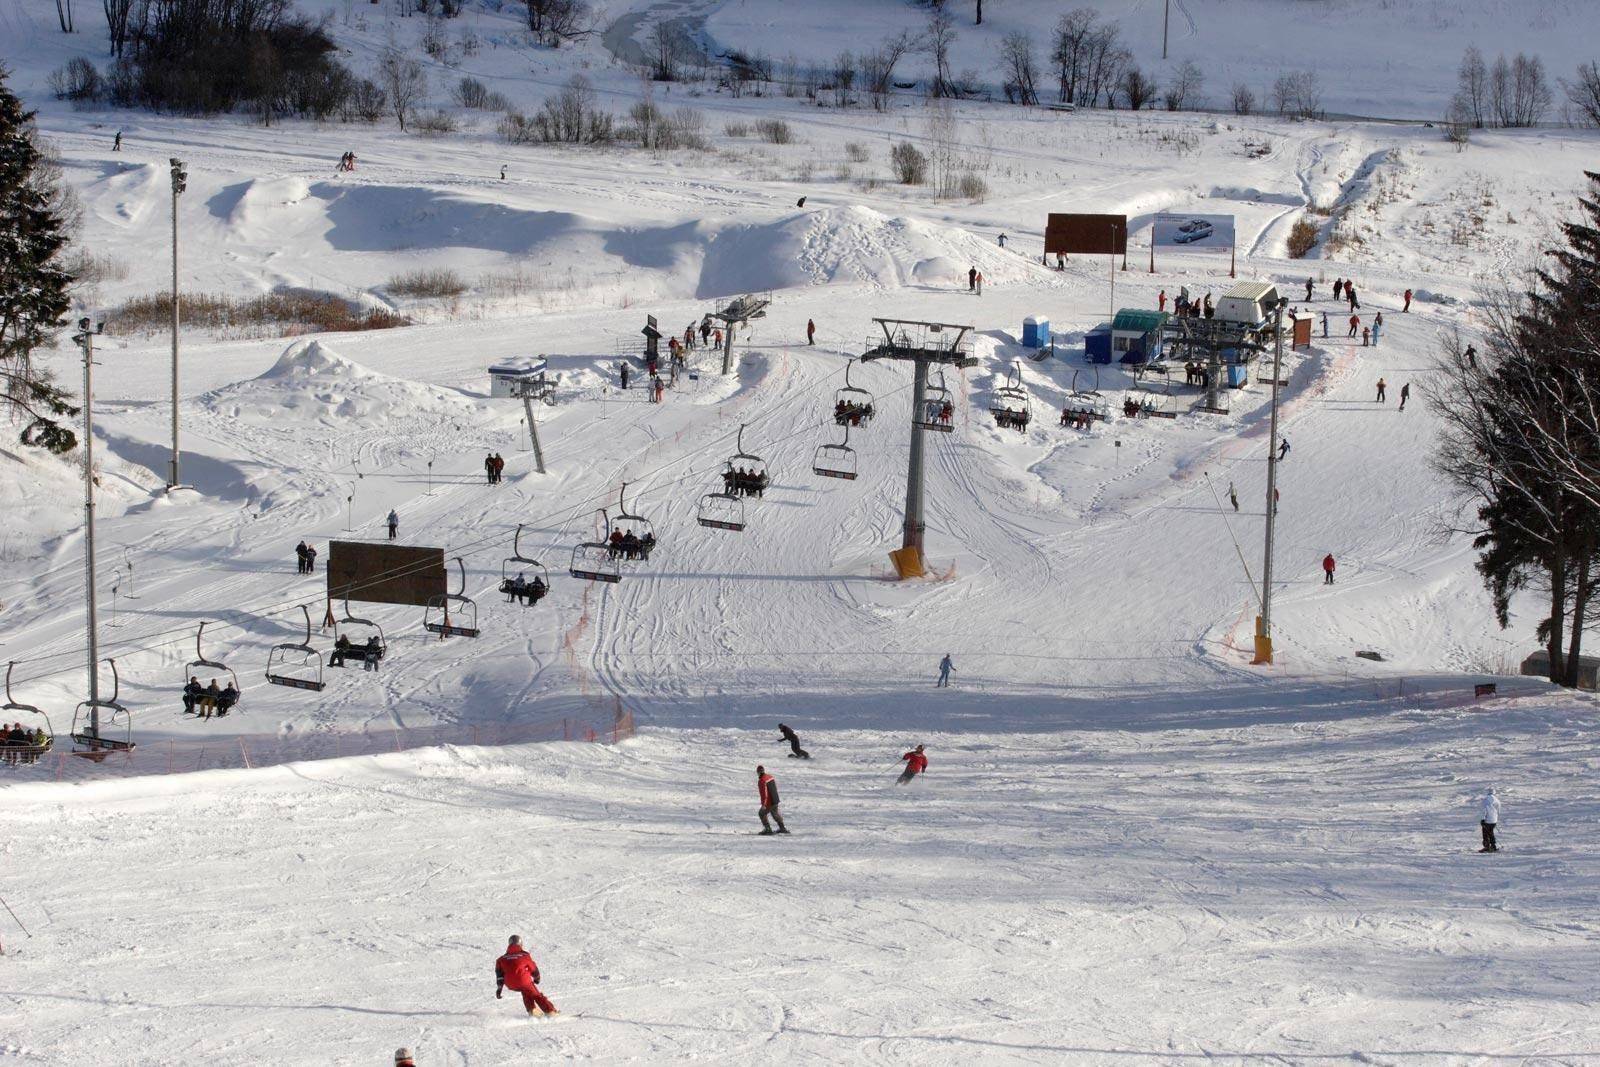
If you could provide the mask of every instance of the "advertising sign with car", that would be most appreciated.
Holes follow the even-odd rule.
[[[1193,252],[1233,252],[1235,240],[1235,220],[1233,215],[1214,215],[1179,213],[1156,213],[1153,224],[1152,246]]]

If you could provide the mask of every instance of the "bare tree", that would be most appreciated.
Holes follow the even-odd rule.
[[[928,144],[929,169],[935,196],[943,198],[958,195],[963,148],[961,142],[961,126],[954,108],[946,101],[933,101],[928,108],[925,133]]]
[[[653,27],[647,39],[647,43],[652,64],[652,77],[658,81],[673,81],[678,79],[680,65],[684,52],[682,31],[670,22],[662,20]]]
[[[904,56],[915,49],[915,40],[908,31],[902,31],[899,35],[888,39],[875,51],[862,57],[862,77],[874,108],[880,111],[885,110],[892,85],[895,68]]]
[[[1256,98],[1254,92],[1244,83],[1240,82],[1234,85],[1231,92],[1231,105],[1235,114],[1244,116],[1252,114],[1256,105]]]
[[[1051,60],[1056,67],[1060,103],[1075,103],[1081,87],[1086,58],[1087,42],[1097,20],[1096,12],[1087,8],[1078,8],[1063,14],[1056,24]]]
[[[1592,60],[1585,64],[1580,64],[1573,82],[1561,82],[1568,102],[1582,124],[1600,128],[1600,66]]]
[[[1318,118],[1322,112],[1320,83],[1315,72],[1309,71],[1281,72],[1274,82],[1272,94],[1274,107],[1281,116],[1304,119]]]
[[[1135,111],[1144,109],[1154,98],[1158,89],[1154,81],[1145,76],[1137,65],[1129,62],[1123,71],[1117,86],[1129,109]]]
[[[1457,152],[1464,151],[1470,142],[1470,131],[1474,128],[1470,106],[1458,91],[1447,111],[1443,123],[1445,140],[1455,146]]]
[[[1204,81],[1204,74],[1197,65],[1191,61],[1185,61],[1174,72],[1162,99],[1168,111],[1187,110],[1200,107],[1204,101],[1201,95]]]
[[[839,107],[849,107],[853,101],[851,97],[857,73],[856,58],[848,51],[843,51],[835,58],[832,70],[836,102]]]
[[[1552,96],[1540,57],[1519,53],[1512,62],[1512,111],[1515,125],[1519,127],[1530,127],[1538,124],[1548,111],[1552,101]]]
[[[1464,52],[1458,74],[1457,100],[1461,114],[1476,128],[1483,128],[1485,124],[1488,93],[1488,69],[1482,53],[1475,47],[1468,47]]]
[[[378,68],[379,80],[387,97],[387,101],[402,131],[406,130],[408,120],[427,90],[426,74],[421,63],[391,48],[381,57]]]
[[[101,0],[107,23],[111,54],[120,57],[129,38],[130,19],[133,9],[133,0]]]
[[[1021,32],[1011,32],[1003,38],[1000,49],[1002,70],[1005,81],[1007,97],[1023,105],[1033,105],[1038,103],[1035,63],[1031,37]]]
[[[924,38],[925,46],[935,63],[935,78],[929,90],[931,97],[940,98],[958,95],[951,78],[950,61],[950,51],[956,37],[951,18],[941,5],[931,10],[927,29]]]
[[[587,36],[594,33],[589,5],[581,0],[526,0],[528,22],[530,30],[539,41],[553,47],[557,46],[562,42]]]
[[[1114,97],[1125,71],[1132,62],[1132,54],[1120,45],[1120,33],[1116,24],[1107,24],[1097,28],[1090,34],[1087,45],[1085,76],[1082,99],[1092,107],[1103,95],[1107,106],[1114,106]]]
[[[1504,55],[1499,55],[1490,70],[1488,78],[1487,99],[1487,110],[1491,124],[1500,127],[1513,125],[1512,81],[1511,65]]]

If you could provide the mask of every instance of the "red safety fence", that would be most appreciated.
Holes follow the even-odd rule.
[[[381,754],[448,745],[497,746],[566,741],[613,744],[636,734],[634,714],[614,698],[612,713],[601,720],[572,716],[529,722],[508,721],[473,724],[445,724],[424,728],[394,728],[357,732],[320,731],[285,734],[238,734],[204,740],[187,737],[141,742],[132,750],[73,753],[70,738],[59,736],[49,752],[37,757],[0,753],[5,780],[73,780],[182,773],[223,768],[251,768],[295,762]]]

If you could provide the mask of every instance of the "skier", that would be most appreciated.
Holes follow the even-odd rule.
[[[1346,282],[1345,291],[1351,312],[1359,311],[1360,306],[1355,287],[1353,282]]]
[[[1373,347],[1377,347],[1380,340],[1383,324],[1381,312],[1374,319],[1371,329],[1371,343]]]
[[[394,1059],[395,1067],[416,1067],[415,1062],[409,1050],[403,1047],[396,1050]]]
[[[502,181],[506,180],[507,173],[507,169],[506,165],[502,164],[500,171],[500,180]]]
[[[1239,512],[1239,502],[1236,490],[1234,484],[1230,481],[1228,492],[1229,499],[1235,512]]]
[[[711,327],[709,319],[702,319],[699,329],[702,346],[708,346],[710,342],[711,331]]]
[[[770,836],[774,833],[769,822],[769,817],[777,822],[777,834],[789,834],[779,811],[779,795],[774,776],[765,771],[764,765],[756,768],[758,783],[758,795],[760,802],[758,815],[763,827],[761,835]]]
[[[1356,337],[1360,326],[1360,315],[1352,314],[1349,319],[1349,329],[1347,337],[1352,338]]]
[[[307,547],[303,539],[295,548],[298,564],[298,573],[302,574],[307,573]]]
[[[1362,346],[1366,347],[1370,346],[1371,338],[1371,332],[1369,328],[1363,327],[1361,332]]]
[[[1408,313],[1413,299],[1413,290],[1408,288],[1404,291],[1403,298],[1403,313]]]
[[[387,517],[386,521],[388,529],[388,540],[395,540],[397,536],[397,532],[399,524],[399,518],[397,512],[392,508]]]
[[[953,669],[953,662],[950,655],[946,654],[940,662],[939,667],[940,672],[936,687],[949,687],[949,676]]]
[[[1280,440],[1280,445],[1278,458],[1279,462],[1283,461],[1290,451],[1290,445],[1288,439],[1285,437]]]
[[[1500,808],[1500,803],[1493,787],[1490,787],[1482,799],[1480,807],[1480,825],[1482,837],[1482,845],[1481,852],[1498,852],[1496,832]]]
[[[1158,310],[1164,314],[1167,301],[1167,294],[1163,288],[1158,294]]]
[[[558,1010],[541,992],[538,987],[541,976],[536,962],[522,947],[520,935],[511,935],[506,951],[495,963],[496,983],[496,999],[501,999],[504,988],[508,987],[522,995],[523,1004],[528,1015],[535,1017],[559,1014]]]
[[[1000,248],[1005,248],[1007,239],[1007,236],[1004,232],[998,235],[998,243]]]
[[[910,782],[917,774],[926,772],[928,761],[924,753],[924,746],[920,744],[911,751],[904,753],[901,758],[907,764],[903,772],[897,780],[897,784],[905,784]]]
[[[314,573],[314,566],[317,553],[313,546],[307,545],[305,562],[306,572],[309,574]]]
[[[625,360],[620,363],[620,388],[625,391],[629,388],[630,370],[629,364]]]
[[[1344,282],[1342,278],[1336,278],[1332,288],[1332,295],[1334,300],[1337,301],[1341,298],[1344,286]]]
[[[653,379],[653,403],[661,404],[664,390],[664,383],[660,376],[656,375]]]
[[[1476,369],[1476,351],[1475,346],[1469,344],[1466,349],[1464,355],[1469,368]]]
[[[1409,397],[1410,392],[1409,387],[1409,382],[1402,384],[1402,389],[1400,395],[1399,411],[1403,412]]]
[[[1322,310],[1322,336],[1326,339],[1329,335],[1329,315],[1327,310]]]
[[[121,130],[119,129],[115,135],[112,152],[120,152],[122,147],[122,141],[123,135]]]
[[[1385,402],[1386,392],[1386,382],[1381,376],[1377,383],[1376,390],[1376,402],[1382,403]]]
[[[1331,553],[1326,555],[1322,562],[1322,566],[1325,574],[1325,579],[1324,584],[1334,584],[1334,575],[1336,567],[1336,562]]]
[[[1314,279],[1308,276],[1305,282],[1305,286],[1306,294],[1305,298],[1308,303],[1313,299]]]
[[[976,294],[981,297],[983,289],[984,279],[981,271],[976,274],[975,280],[976,290]]]
[[[499,453],[495,453],[495,480],[497,484],[503,482],[503,474],[505,467],[505,461]]]
[[[814,337],[816,328],[813,320],[809,319],[806,327],[807,345],[814,345]]]
[[[975,291],[976,285],[977,270],[975,266],[971,266],[968,273],[969,287],[969,292]]]
[[[796,733],[787,725],[780,723],[778,727],[782,738],[789,743],[791,749],[790,758],[810,759],[809,753],[801,747]]]
[[[486,475],[486,483],[493,484],[495,480],[494,473],[494,463],[492,454],[487,453],[483,462]]]

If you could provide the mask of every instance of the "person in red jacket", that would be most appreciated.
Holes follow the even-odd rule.
[[[495,966],[497,988],[495,996],[500,1000],[504,988],[508,987],[521,994],[525,1009],[530,1016],[542,1016],[559,1014],[558,1009],[540,991],[537,984],[540,980],[540,972],[535,960],[522,948],[520,935],[511,935],[505,954],[497,959]]]
[[[901,758],[907,765],[901,776],[897,780],[897,784],[904,784],[910,782],[917,774],[925,772],[928,764],[923,745],[919,744],[915,749],[904,754]]]
[[[808,319],[806,327],[807,345],[814,345],[814,337],[816,328],[813,320]]]
[[[765,771],[764,765],[756,768],[758,780],[758,795],[760,802],[758,815],[763,827],[761,835],[772,835],[774,832],[769,822],[769,815],[776,821],[778,834],[789,834],[779,811],[779,795],[774,776]]]
[[[1334,557],[1330,554],[1325,556],[1322,564],[1325,575],[1325,584],[1334,584],[1334,575],[1336,564]]]

